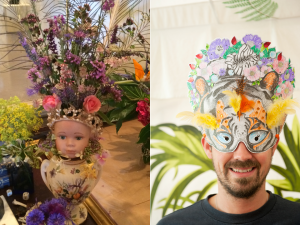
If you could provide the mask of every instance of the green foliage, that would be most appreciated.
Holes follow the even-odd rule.
[[[200,175],[210,170],[214,170],[212,162],[206,155],[202,147],[201,140],[202,136],[199,130],[192,126],[177,126],[173,124],[162,124],[151,127],[151,139],[156,141],[150,145],[153,148],[162,150],[165,152],[150,156],[154,161],[151,165],[151,172],[158,166],[164,164],[159,170],[151,190],[151,203],[150,208],[152,211],[153,204],[158,187],[162,179],[171,169],[175,170],[175,179],[180,165],[197,165],[199,168],[189,173],[177,183],[169,194],[167,198],[160,200],[165,204],[161,207],[163,210],[163,217],[166,213],[167,209],[171,208],[171,209],[175,210],[183,207],[186,202],[194,203],[194,201],[190,198],[196,194],[197,201],[205,197],[207,192],[216,182],[216,180],[212,181],[208,184],[200,191],[189,193],[186,197],[181,195],[190,182]],[[174,132],[174,136],[164,132],[162,128],[166,128]]]
[[[232,1],[228,1],[222,2],[228,6],[225,7],[230,8],[241,8],[242,10],[236,12],[236,14],[240,14],[242,13],[247,14],[241,18],[250,18],[246,21],[250,21],[254,20],[256,21],[261,20],[272,17],[278,7],[278,4],[270,0],[257,0],[253,1],[247,0],[230,0]]]
[[[287,144],[287,146],[281,142],[279,142],[277,149],[281,155],[285,164],[286,169],[276,165],[271,165],[272,169],[277,172],[285,178],[282,180],[268,180],[266,181],[274,187],[274,192],[282,197],[282,191],[287,191],[300,192],[300,167],[298,162],[300,162],[300,128],[299,121],[296,115],[293,120],[292,130],[291,131],[285,123],[284,128],[284,134]],[[286,200],[287,199],[294,201],[300,201],[299,199],[295,199],[287,196]]]

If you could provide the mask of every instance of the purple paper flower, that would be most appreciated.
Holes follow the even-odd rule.
[[[108,11],[113,7],[114,7],[114,0],[106,0],[103,5],[102,8],[103,10]]]
[[[29,225],[35,225],[40,224],[42,223],[44,219],[44,215],[42,211],[38,209],[35,209],[31,211],[26,218],[26,224]]]
[[[286,81],[290,81],[290,82],[294,80],[295,76],[294,77],[294,73],[292,69],[290,69],[288,70],[281,75],[281,78]]]
[[[63,225],[66,223],[64,223],[66,219],[65,217],[60,214],[51,214],[48,219],[47,222],[48,225]]]
[[[227,39],[222,39],[224,40],[218,39],[217,39],[213,41],[210,46],[207,53],[208,55],[210,60],[218,59],[219,58],[223,56],[225,52],[229,47],[230,45],[230,41]]]
[[[244,43],[246,43],[250,48],[254,46],[254,44],[256,48],[260,49],[262,44],[262,40],[261,39],[259,36],[255,35],[247,34],[249,35],[244,36],[243,39]]]
[[[221,68],[219,72],[220,77],[221,76],[224,76],[226,73],[226,69],[222,68]]]

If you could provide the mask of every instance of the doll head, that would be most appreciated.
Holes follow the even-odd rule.
[[[73,158],[78,157],[83,154],[85,148],[88,144],[91,136],[91,128],[80,122],[72,121],[68,120],[70,121],[60,121],[55,123],[53,129],[54,127],[53,132],[56,138],[55,141],[56,146],[57,150],[61,152],[61,155],[67,158]]]

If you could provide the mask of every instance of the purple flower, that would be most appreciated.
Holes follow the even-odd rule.
[[[105,64],[102,62],[100,62],[96,60],[94,61],[90,61],[90,62],[92,65],[94,69],[94,71],[90,73],[90,76],[96,78],[96,79],[100,79],[102,83],[105,83],[107,81],[107,77],[105,75],[106,70],[105,69]]]
[[[31,82],[36,82],[37,78],[42,78],[42,76],[39,71],[38,71],[36,67],[31,68],[27,73],[28,77],[29,80],[30,78]]]
[[[87,35],[82,31],[75,31],[74,36],[77,38],[83,38]]]
[[[226,69],[222,68],[221,68],[219,72],[220,77],[221,76],[224,76],[226,73]]]
[[[116,44],[117,42],[117,37],[118,25],[116,25],[113,31],[111,39],[111,44]]]
[[[256,35],[253,35],[249,34],[243,37],[244,44],[245,42],[248,46],[249,45],[250,48],[254,46],[254,44],[256,48],[260,49],[262,44],[262,41],[260,37]]]
[[[47,222],[48,225],[64,225],[64,223],[66,219],[65,217],[58,213],[59,214],[51,214],[48,219]]]
[[[290,82],[294,80],[295,76],[294,77],[294,73],[292,69],[288,69],[290,70],[285,71],[281,76],[282,79],[286,81],[290,81]]]
[[[26,224],[29,225],[34,225],[41,224],[43,221],[45,217],[42,211],[38,209],[35,209],[31,211],[26,218]]]
[[[23,37],[21,33],[19,33],[19,37],[21,45],[22,45],[31,61],[32,61],[37,65],[39,65],[39,57],[36,52],[34,48],[32,48],[28,45],[27,40],[25,37]]]
[[[27,95],[30,96],[34,95],[35,94],[39,92],[34,89],[31,89],[27,88]]]
[[[210,60],[217,59],[223,56],[226,50],[228,49],[230,45],[230,41],[227,39],[222,39],[224,40],[218,39],[217,39],[213,41],[210,46],[207,53],[209,57]]]
[[[82,59],[78,56],[73,54],[68,50],[66,54],[66,61],[69,63],[74,63],[78,65],[80,64],[81,60]]]
[[[106,11],[109,11],[113,6],[114,8],[114,0],[106,0],[102,6],[102,9]]]

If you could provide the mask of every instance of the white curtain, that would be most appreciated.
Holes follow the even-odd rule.
[[[300,45],[299,41],[300,33],[300,16],[299,12],[300,6],[300,1],[290,0],[278,0],[279,7],[276,12],[273,18],[268,19],[256,22],[247,22],[239,15],[233,13],[239,10],[225,8],[223,1],[189,1],[189,4],[180,4],[184,1],[177,0],[174,6],[169,0],[161,4],[165,7],[160,7],[159,0],[153,0],[151,4],[151,118],[151,126],[163,123],[174,123],[178,125],[187,124],[175,118],[176,114],[183,111],[192,111],[187,94],[188,90],[186,83],[190,69],[188,65],[194,62],[195,56],[197,54],[216,38],[226,38],[230,40],[235,36],[239,41],[247,34],[257,34],[264,41],[271,41],[271,47],[276,47],[276,51],[282,51],[284,56],[291,59],[292,66],[295,67],[296,85],[294,95],[299,101],[300,91],[300,86],[299,82],[300,76],[297,72],[300,67]],[[154,225],[161,219],[162,210],[157,208],[162,205],[157,202],[166,197],[172,189],[174,184],[178,181],[193,168],[190,166],[180,167],[176,180],[172,180],[176,171],[172,169],[162,181],[158,189],[156,197],[153,203],[153,210],[151,214],[151,224]],[[199,179],[195,179],[188,187],[187,194],[194,190],[201,190],[205,184],[216,178],[215,172],[208,172],[207,174],[201,175]],[[273,163],[285,168],[284,162],[277,151],[273,158]],[[283,178],[272,170],[266,179],[281,179]],[[159,168],[156,168],[151,174],[151,188]],[[293,116],[288,116],[287,124],[291,127]],[[210,190],[209,194],[218,192],[216,186]],[[266,189],[273,191],[272,185],[267,184]],[[159,150],[152,149],[151,154],[158,154]],[[293,197],[300,198],[299,193],[294,193]],[[285,142],[283,135],[281,133],[281,141]],[[297,113],[300,119],[300,109]],[[173,211],[169,210],[167,214]]]

